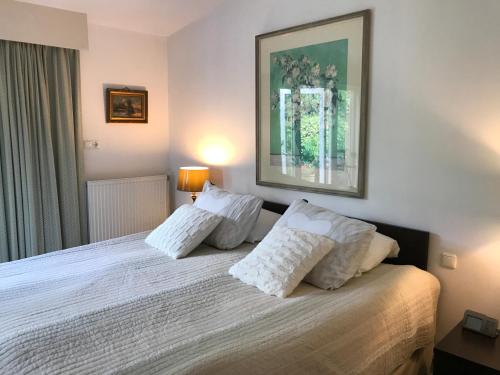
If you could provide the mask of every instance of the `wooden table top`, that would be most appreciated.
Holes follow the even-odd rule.
[[[445,352],[478,364],[500,371],[500,341],[499,337],[495,338],[491,338],[463,328],[461,321],[446,337],[439,342],[435,349],[441,351]]]

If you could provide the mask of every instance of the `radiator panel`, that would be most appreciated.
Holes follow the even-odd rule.
[[[153,229],[164,221],[168,215],[168,185],[167,176],[151,176],[147,177],[131,178],[109,180],[87,181],[89,224],[89,237],[91,243]]]

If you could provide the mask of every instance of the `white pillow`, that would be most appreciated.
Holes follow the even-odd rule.
[[[212,232],[223,218],[204,210],[186,204],[181,206],[159,226],[149,234],[145,240],[147,244],[164,252],[172,258],[177,259],[186,256],[199,245]]]
[[[300,231],[280,226],[275,226],[257,247],[243,259],[230,268],[229,273],[247,284],[255,286],[267,294],[281,297],[285,297],[292,293],[305,276],[335,245],[334,241],[326,237],[308,232]]]
[[[398,242],[393,239],[377,232],[376,232],[371,242],[367,252],[363,260],[359,270],[362,273],[367,272],[379,265],[381,262],[391,254],[397,254],[399,251],[399,247]]]
[[[255,224],[253,228],[245,240],[246,242],[253,243],[257,242],[262,241],[265,236],[267,235],[274,225],[279,219],[281,215],[265,209],[261,209],[259,215]]]
[[[223,217],[220,223],[210,235],[206,238],[204,242],[219,249],[231,249],[236,247],[244,241],[253,227],[256,221],[263,202],[263,200],[252,195],[247,195],[233,194],[213,186],[207,181],[202,192],[194,203],[195,207],[203,209]]]
[[[324,289],[335,289],[340,287],[357,273],[376,230],[376,226],[357,220],[348,218],[321,207],[315,206],[300,199],[294,201],[276,224],[310,232],[329,237],[336,242],[334,250],[324,257],[303,280]]]
[[[393,241],[391,245],[391,250],[387,256],[387,258],[397,258],[399,254],[400,250],[399,243],[398,245],[397,241],[389,237],[386,238],[388,238],[392,241]]]

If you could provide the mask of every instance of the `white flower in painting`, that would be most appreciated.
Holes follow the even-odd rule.
[[[297,67],[296,67],[292,69],[292,75],[293,79],[296,79],[300,74],[300,69]]]
[[[279,100],[279,96],[277,92],[273,92],[271,98],[272,101],[275,102]]]
[[[281,66],[282,65],[286,65],[286,62],[287,60],[285,56],[282,56],[280,59]]]
[[[279,61],[277,56],[275,56],[272,58],[272,62],[275,64],[279,63],[277,62]]]
[[[291,77],[287,77],[285,81],[287,85],[291,86],[293,82],[293,81]]]
[[[310,64],[310,59],[306,56],[304,56],[302,60],[302,63],[306,65]]]
[[[311,74],[316,77],[320,75],[320,66],[317,62],[312,68],[311,70]]]
[[[325,70],[325,76],[328,78],[335,78],[337,75],[337,71],[335,65],[331,64],[332,65],[328,65]]]
[[[321,86],[321,81],[319,79],[315,79],[313,82],[314,87],[318,88],[319,87]]]
[[[329,89],[333,89],[335,86],[335,84],[333,80],[328,80],[327,83],[326,87]]]

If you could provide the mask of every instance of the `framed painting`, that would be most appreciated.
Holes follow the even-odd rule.
[[[365,147],[366,141],[370,28],[370,10],[350,14],[256,36],[256,112],[257,184],[282,188],[363,198],[365,189]]]
[[[113,89],[108,88],[106,91],[106,122],[111,123],[148,123],[148,92],[143,90]]]

